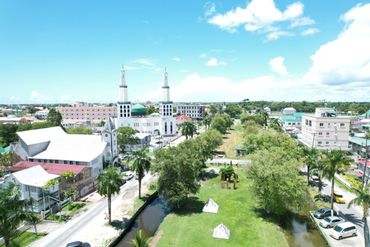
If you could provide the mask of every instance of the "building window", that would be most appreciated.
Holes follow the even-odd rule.
[[[331,134],[328,132],[326,132],[326,135],[329,136]]]
[[[318,135],[321,136],[322,134],[322,132],[319,132]]]
[[[320,127],[324,127],[324,123],[320,123],[319,125]]]
[[[340,127],[345,127],[345,125],[346,124],[342,123],[341,122]]]
[[[320,140],[318,143],[319,146],[323,144],[322,143]]]

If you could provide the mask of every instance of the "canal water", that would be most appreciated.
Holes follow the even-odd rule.
[[[171,211],[166,205],[163,199],[157,197],[152,203],[148,205],[138,217],[134,223],[131,229],[123,238],[116,247],[131,247],[131,240],[135,238],[136,233],[141,229],[144,232],[145,236],[153,236],[166,215]]]
[[[324,240],[319,231],[314,225],[308,215],[310,210],[314,210],[312,202],[308,199],[311,202],[304,208],[300,214],[291,213],[282,219],[280,225],[283,229],[288,242],[291,247],[327,247],[326,241]],[[147,206],[134,223],[133,227],[117,246],[120,247],[130,247],[131,240],[134,239],[138,230],[142,229],[146,236],[153,236],[166,215],[171,211],[169,210],[162,198],[156,198],[151,204]]]

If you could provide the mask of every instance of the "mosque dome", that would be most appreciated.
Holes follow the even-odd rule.
[[[146,106],[142,106],[144,105],[137,103],[139,104],[135,104],[132,108],[131,112],[132,116],[145,116],[147,113],[147,111],[145,107]]]

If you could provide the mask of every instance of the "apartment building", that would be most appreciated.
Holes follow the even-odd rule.
[[[193,119],[203,119],[205,116],[205,110],[206,106],[205,105],[197,104],[189,104],[183,103],[185,104],[178,104],[176,105],[177,113],[182,114],[180,115],[185,115]]]
[[[346,116],[337,116],[335,110],[331,108],[316,108],[315,114],[306,114],[302,116],[302,134],[299,140],[304,144],[310,147],[313,147],[324,150],[329,150],[338,149],[348,151],[349,149],[349,139],[350,121],[350,117]]]
[[[96,105],[85,103],[78,102],[66,107],[57,107],[58,111],[61,113],[63,120],[67,122],[74,121],[87,121],[94,122],[107,121],[111,117],[117,117],[117,109],[115,105],[112,106]]]

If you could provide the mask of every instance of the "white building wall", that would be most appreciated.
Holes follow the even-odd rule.
[[[338,149],[345,150],[349,150],[349,140],[350,118],[341,116],[335,117],[320,117],[313,115],[303,115],[302,120],[302,135],[301,139],[303,143],[310,147],[312,146],[319,149],[327,150]]]

